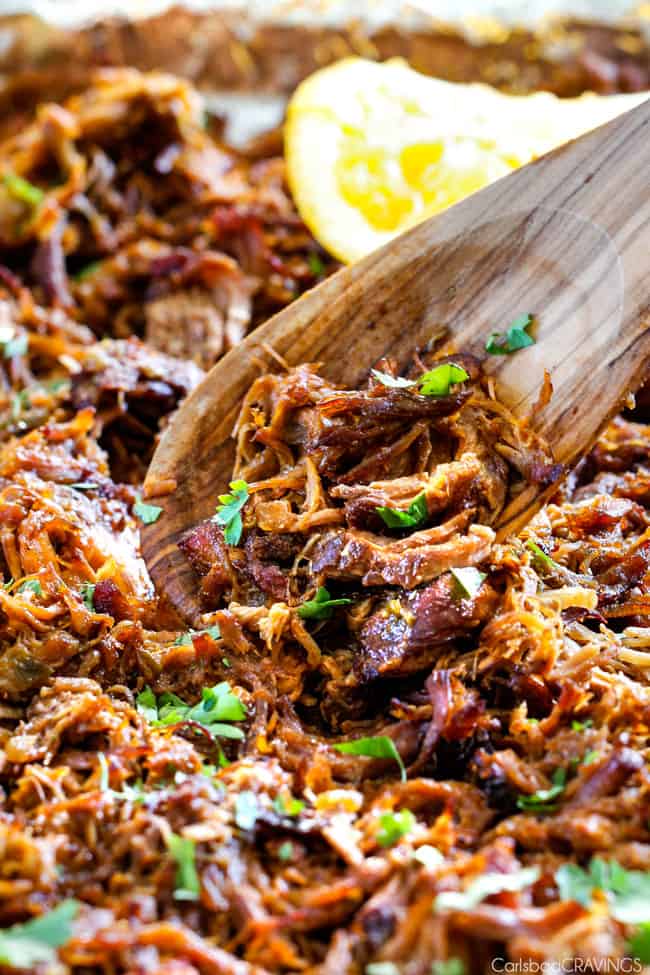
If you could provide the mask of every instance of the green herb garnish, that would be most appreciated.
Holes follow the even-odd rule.
[[[572,730],[580,732],[584,730],[593,726],[593,720],[590,718],[588,718],[583,721],[577,720],[573,720],[571,724]]]
[[[174,641],[174,645],[179,646],[188,645],[192,644],[194,637],[205,634],[216,640],[220,639],[220,629],[218,625],[214,625],[203,630],[190,630],[180,634]]]
[[[91,583],[83,583],[80,588],[80,594],[87,609],[91,612],[95,612],[94,597],[96,585]]]
[[[85,266],[72,276],[75,282],[80,283],[88,279],[100,269],[102,265],[102,261],[94,261]]]
[[[45,194],[41,189],[22,177],[14,173],[8,172],[4,174],[3,180],[6,189],[13,198],[33,208],[39,206],[43,199]]]
[[[365,970],[365,975],[400,975],[400,969],[395,963],[388,961],[382,961],[380,962],[373,962],[366,965]]]
[[[428,510],[425,492],[421,492],[411,503],[406,511],[383,506],[374,508],[389,528],[396,528],[415,527],[420,525],[425,522],[428,517]]]
[[[276,812],[280,815],[290,817],[296,817],[305,808],[305,802],[292,796],[288,798],[280,794],[275,799],[273,805]]]
[[[38,965],[55,965],[57,960],[56,950],[70,940],[72,934],[71,923],[78,913],[79,905],[77,901],[69,899],[63,901],[58,907],[28,922],[0,930],[0,964],[19,969],[31,970]]]
[[[247,790],[238,794],[235,801],[235,821],[238,827],[245,831],[251,831],[254,827],[260,810],[258,802],[255,794]]]
[[[43,597],[43,589],[40,581],[36,579],[28,579],[20,584],[17,590],[19,594],[26,592],[31,592],[40,597]]]
[[[489,897],[504,892],[518,892],[530,886],[537,881],[540,871],[538,867],[521,868],[511,873],[486,873],[476,879],[463,891],[443,891],[434,899],[433,912],[450,911],[467,911],[473,909],[484,900]]]
[[[420,376],[418,380],[420,395],[439,397],[449,395],[451,386],[469,379],[469,376],[465,369],[453,363],[443,363]]]
[[[465,567],[463,568],[452,568],[450,572],[453,578],[455,587],[457,594],[460,598],[474,598],[480,590],[482,584],[486,577],[486,574],[473,567]]]
[[[376,835],[376,839],[380,846],[387,847],[393,846],[400,839],[412,830],[416,822],[416,818],[410,809],[403,809],[396,813],[390,812],[381,814],[379,818],[379,829]]]
[[[241,538],[243,527],[241,512],[249,497],[246,480],[240,479],[229,483],[231,493],[219,496],[220,505],[216,508],[215,521],[224,528],[224,539],[228,545],[237,545]]]
[[[104,753],[98,752],[98,761],[100,768],[100,791],[105,794],[110,795],[113,799],[120,800],[129,801],[140,804],[144,802],[146,797],[146,792],[141,779],[139,779],[132,785],[124,782],[122,791],[113,790],[110,786],[110,774],[108,761]]]
[[[556,808],[554,801],[563,793],[566,783],[566,770],[563,768],[557,768],[553,774],[551,787],[545,789],[541,789],[530,795],[522,795],[517,798],[517,806],[520,810],[529,811],[549,812]]]
[[[461,958],[453,957],[444,960],[440,960],[432,962],[431,975],[465,975],[466,971],[465,964]]]
[[[336,607],[351,604],[352,600],[348,598],[331,599],[328,590],[324,587],[319,587],[315,595],[314,599],[306,601],[298,607],[297,612],[298,616],[304,619],[310,619],[325,620],[331,618],[333,612]]]
[[[314,276],[319,277],[323,274],[325,267],[323,262],[318,254],[312,252],[308,256],[307,260],[311,271]]]
[[[523,314],[514,320],[505,334],[493,331],[487,341],[485,348],[488,353],[494,355],[506,355],[531,345],[535,344],[535,340],[525,331],[534,323],[534,316],[530,314]]]
[[[630,956],[635,959],[646,965],[650,965],[650,923],[646,923],[641,925],[637,931],[630,939],[627,946],[627,951]]]
[[[573,900],[586,907],[590,906],[594,892],[599,891],[604,894],[609,904],[609,910],[612,917],[625,924],[642,924],[650,922],[650,873],[623,868],[617,861],[592,858],[586,870],[575,864],[563,864],[556,872],[555,877],[561,900]]]
[[[585,753],[581,765],[586,766],[590,765],[598,759],[600,753],[596,750],[590,750]]]
[[[165,835],[165,842],[168,850],[176,864],[176,885],[173,897],[177,900],[197,900],[200,893],[200,881],[196,867],[196,852],[194,840],[172,833]]]
[[[278,859],[283,862],[289,862],[293,857],[293,844],[289,841],[285,841],[279,846],[277,853]]]
[[[136,698],[137,710],[154,726],[165,726],[190,722],[194,722],[209,730],[212,736],[242,741],[244,734],[242,730],[226,722],[242,721],[247,713],[244,704],[230,689],[230,685],[225,681],[210,688],[203,688],[201,701],[195,705],[189,705],[177,696],[166,691],[157,698],[150,688],[146,687]]]
[[[332,747],[341,753],[358,755],[375,758],[392,759],[399,765],[401,781],[406,781],[406,771],[401,757],[392,739],[385,736],[367,737],[345,742],[335,743]]]
[[[139,499],[138,498],[133,507],[133,513],[143,524],[148,525],[156,522],[162,512],[162,508],[158,506],[148,504]]]

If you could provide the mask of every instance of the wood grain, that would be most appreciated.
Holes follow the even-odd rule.
[[[143,551],[154,581],[185,619],[196,622],[200,609],[194,594],[196,580],[176,542],[190,526],[214,513],[216,500],[230,478],[234,454],[230,433],[242,398],[266,362],[273,369],[270,347],[291,363],[320,362],[328,379],[355,386],[379,358],[389,354],[402,367],[444,327],[450,349],[471,351],[485,359],[485,369],[495,377],[498,394],[520,416],[527,416],[552,446],[556,459],[569,465],[588,449],[629,392],[639,387],[650,355],[650,100],[629,113],[517,171],[413,229],[349,268],[345,268],[275,316],[224,357],[187,399],[162,436],[145,481],[145,494],[164,509],[160,519],[143,530]],[[485,356],[485,340],[492,330],[503,331],[516,316],[526,312],[536,314],[536,344],[511,356]],[[543,495],[531,490],[501,518],[501,533],[519,528],[543,502]],[[546,368],[555,391],[544,410],[534,411]],[[171,479],[178,487],[164,496],[158,486]]]

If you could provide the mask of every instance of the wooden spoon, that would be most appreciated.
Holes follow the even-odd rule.
[[[145,480],[144,497],[163,509],[161,517],[143,530],[143,553],[155,584],[184,618],[196,625],[202,610],[196,597],[197,579],[176,543],[189,527],[214,514],[217,498],[231,478],[235,447],[230,435],[243,396],[262,370],[277,369],[271,349],[289,363],[320,362],[327,379],[355,387],[381,357],[388,355],[402,368],[445,327],[450,349],[478,354],[496,383],[497,395],[520,417],[526,417],[551,446],[556,460],[570,466],[593,444],[602,428],[643,380],[650,350],[650,99],[627,114],[520,169],[397,238],[354,265],[340,271],[268,321],[220,360],[179,409],[162,435]],[[494,329],[502,333],[522,312],[536,315],[535,344],[508,356],[485,355],[485,340]],[[519,529],[539,507],[548,493],[532,487],[500,516],[500,534]],[[554,393],[544,409],[535,409],[547,369]]]

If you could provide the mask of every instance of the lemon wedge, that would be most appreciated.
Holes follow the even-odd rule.
[[[647,93],[610,96],[585,95],[575,99],[560,99],[546,91],[524,96],[507,95],[482,84],[454,84],[419,74],[399,58],[380,63],[350,57],[315,73],[298,87],[289,103],[285,131],[285,150],[289,183],[302,218],[317,239],[331,253],[344,262],[355,261],[422,219],[442,210],[552,148],[603,123],[648,98]]]

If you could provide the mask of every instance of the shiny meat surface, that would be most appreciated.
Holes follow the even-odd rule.
[[[637,416],[617,418],[521,536],[495,542],[496,516],[530,480],[552,481],[558,473],[543,447],[496,402],[476,360],[457,356],[468,377],[434,398],[395,381],[389,362],[359,390],[336,389],[311,366],[259,377],[241,411],[231,499],[182,541],[206,604],[203,628],[190,633],[154,592],[140,554],[139,527],[158,513],[139,496],[142,476],[160,428],[217,355],[255,323],[334,267],[301,227],[282,181],[281,159],[244,162],[205,133],[196,93],[175,78],[110,73],[67,105],[43,108],[34,124],[0,147],[0,171],[21,176],[29,187],[5,178],[0,221],[0,968],[44,975],[281,975],[457,975],[489,971],[491,959],[610,963],[640,957],[650,918],[650,780],[647,769],[650,697],[650,430]],[[441,364],[429,353],[413,364],[411,380]],[[49,918],[49,941],[21,924]]]

